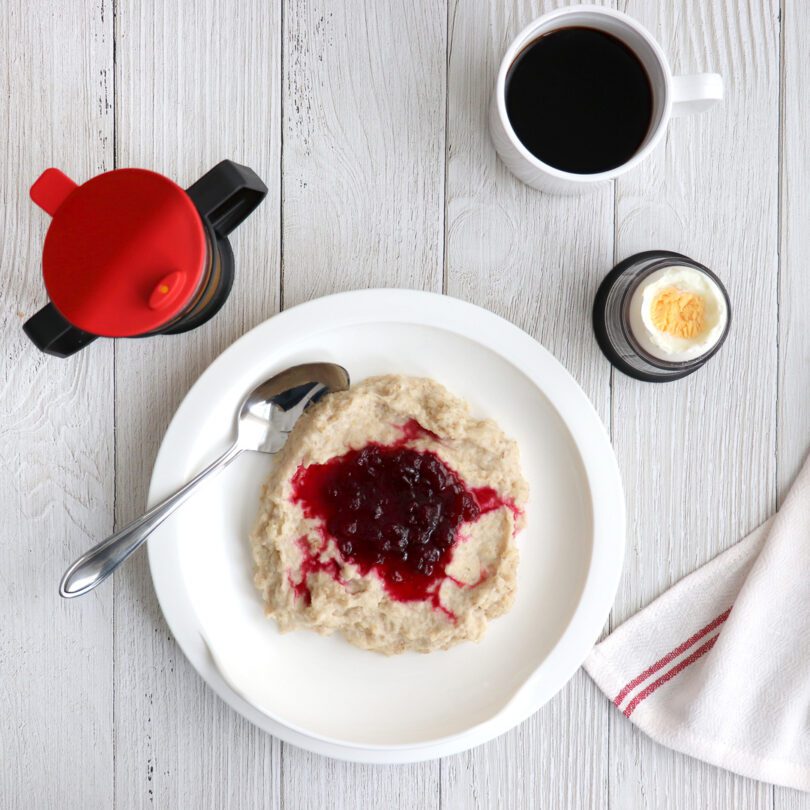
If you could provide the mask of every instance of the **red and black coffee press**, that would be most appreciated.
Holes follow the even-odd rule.
[[[59,357],[69,356],[99,337],[134,337],[185,332],[209,320],[225,304],[234,280],[234,258],[227,236],[260,204],[268,189],[251,169],[226,160],[221,162],[185,190],[161,174],[141,169],[118,169],[96,176],[79,186],[57,169],[47,169],[31,187],[31,199],[53,218],[45,239],[42,263],[45,286],[51,302],[23,324],[24,331],[40,350]]]

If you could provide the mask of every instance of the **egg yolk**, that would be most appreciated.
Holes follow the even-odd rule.
[[[674,287],[668,287],[657,294],[651,305],[651,319],[654,326],[660,331],[676,337],[685,339],[694,337],[703,331],[705,324],[705,306],[703,297],[696,292],[680,290]]]

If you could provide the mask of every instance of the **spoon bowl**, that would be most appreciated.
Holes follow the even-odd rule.
[[[263,382],[245,396],[239,408],[236,423],[237,437],[236,444],[240,449],[271,453],[278,452],[283,446],[289,433],[304,410],[330,392],[348,389],[350,382],[348,373],[339,365],[328,363],[313,363],[295,366]]]

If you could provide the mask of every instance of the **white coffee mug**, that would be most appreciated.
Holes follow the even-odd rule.
[[[499,156],[514,175],[530,186],[546,192],[558,194],[578,194],[592,190],[625,173],[640,163],[656,146],[663,137],[671,117],[704,111],[723,98],[723,82],[720,74],[710,73],[694,75],[673,76],[667,59],[657,42],[643,26],[624,13],[593,5],[578,5],[558,9],[537,19],[521,31],[508,48],[500,66],[490,108],[490,132]],[[630,48],[640,60],[651,81],[653,93],[653,105],[651,123],[646,137],[634,155],[622,165],[604,172],[589,174],[578,174],[564,171],[546,164],[529,151],[518,138],[507,116],[505,89],[509,70],[525,47],[540,37],[555,30],[576,26],[597,29],[613,36]]]

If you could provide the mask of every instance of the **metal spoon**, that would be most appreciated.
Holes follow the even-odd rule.
[[[330,392],[349,389],[349,374],[339,365],[328,363],[313,363],[295,366],[268,379],[248,394],[241,403],[236,421],[236,440],[226,452],[176,492],[125,527],[98,544],[73,563],[64,575],[60,584],[60,595],[66,598],[80,596],[92,590],[109,576],[141,546],[152,532],[191,495],[199,484],[211,475],[223,469],[245,449],[273,454],[280,450],[298,418],[308,406]]]

